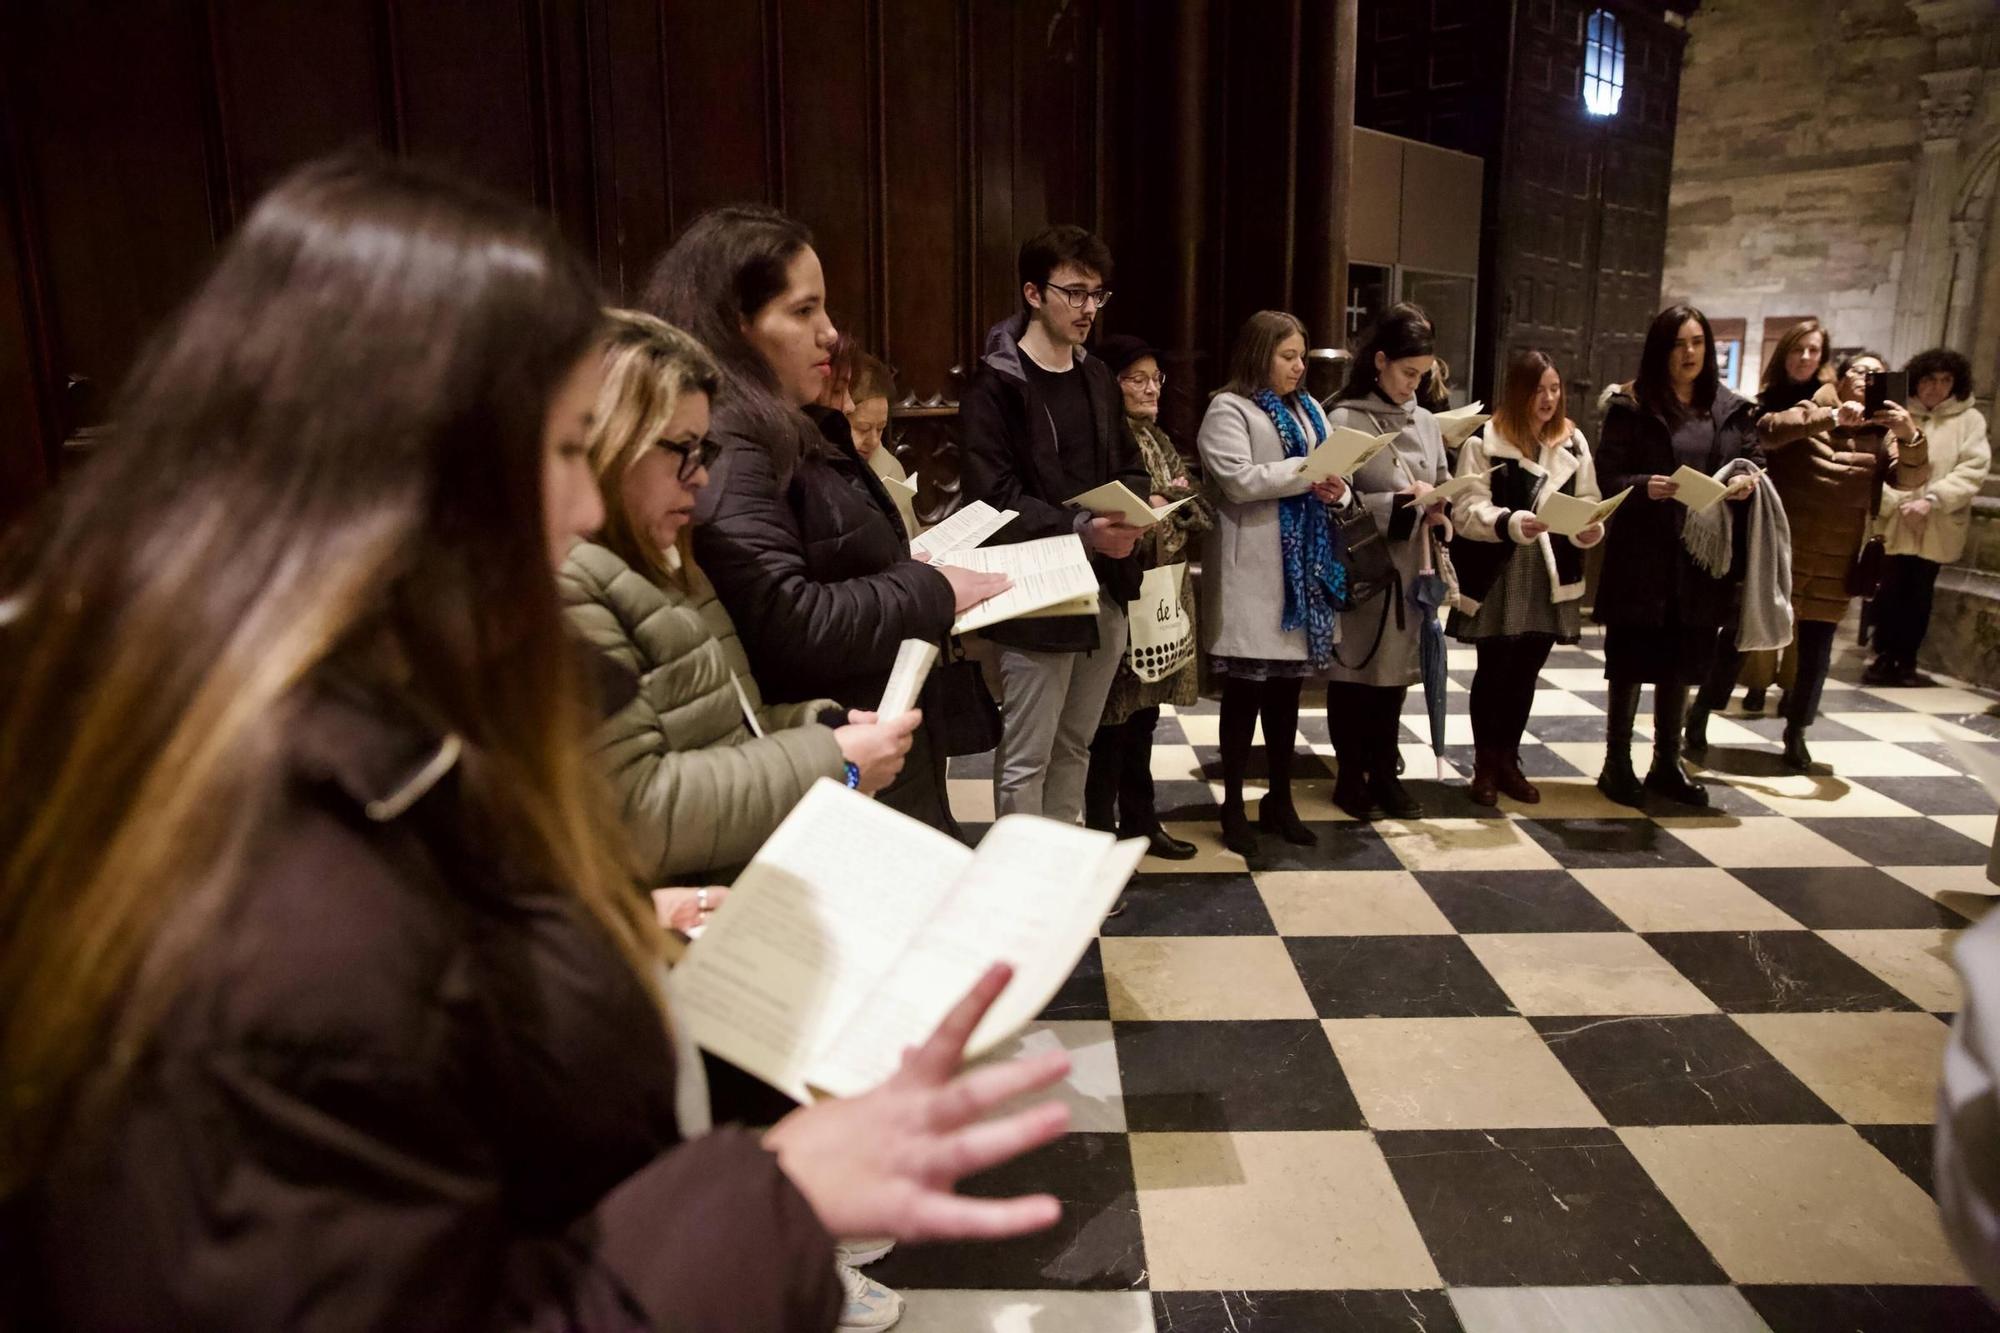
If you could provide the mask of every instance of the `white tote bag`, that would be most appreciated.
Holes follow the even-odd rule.
[[[1186,569],[1185,562],[1145,570],[1138,599],[1128,603],[1129,629],[1127,663],[1141,681],[1156,682],[1172,675],[1192,659],[1195,651],[1193,626],[1182,605],[1181,591]]]

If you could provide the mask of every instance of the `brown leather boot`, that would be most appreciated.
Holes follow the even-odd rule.
[[[1492,750],[1480,748],[1475,751],[1475,765],[1468,792],[1471,800],[1478,805],[1490,807],[1497,805],[1499,791],[1500,767],[1499,756]]]
[[[1507,752],[1499,755],[1494,778],[1495,784],[1500,792],[1516,802],[1532,805],[1540,802],[1541,794],[1536,786],[1528,780],[1521,770],[1517,753]]]

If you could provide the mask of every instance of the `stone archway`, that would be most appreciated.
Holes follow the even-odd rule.
[[[1979,151],[1971,155],[1971,163],[1964,173],[1949,216],[1952,263],[1944,343],[1971,353],[1977,332],[1973,324],[1986,278],[1987,242],[1996,184],[2000,184],[2000,132],[1996,132]]]

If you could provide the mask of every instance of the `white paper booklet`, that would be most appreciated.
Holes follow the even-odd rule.
[[[1587,500],[1555,491],[1543,497],[1535,512],[1537,517],[1555,534],[1571,537],[1608,518],[1631,493],[1630,486],[1611,497],[1600,501]]]
[[[1191,500],[1190,496],[1156,509],[1151,507],[1147,498],[1139,496],[1121,482],[1113,481],[1067,500],[1066,505],[1089,510],[1094,513],[1118,513],[1129,526],[1144,528],[1168,516]]]
[[[1302,475],[1314,482],[1325,481],[1335,476],[1350,477],[1396,438],[1397,431],[1373,436],[1349,428],[1337,427],[1330,430],[1327,439],[1306,456]]]
[[[935,563],[944,555],[978,547],[1019,515],[1013,510],[997,511],[982,501],[974,501],[961,507],[948,518],[930,529],[910,544],[913,555],[928,558]]]
[[[881,701],[877,710],[878,718],[885,720],[902,714],[915,707],[925,681],[939,654],[935,644],[919,639],[906,639],[901,644]]]
[[[918,479],[914,476],[904,477],[884,476],[880,478],[886,488],[893,494],[899,494],[909,497],[914,497],[919,489]]]
[[[1414,502],[1420,507],[1431,507],[1441,504],[1453,502],[1479,487],[1485,480],[1485,473],[1470,473],[1454,477],[1434,487]]]
[[[1098,582],[1080,538],[1072,533],[1028,542],[950,552],[936,563],[1008,575],[1014,584],[1008,590],[969,609],[953,623],[953,633],[962,633],[1035,613],[1058,614],[1050,609],[1066,602],[1081,607],[1088,598],[1088,610],[1065,611],[1061,614],[1095,614]]]
[[[1484,412],[1484,402],[1474,401],[1465,406],[1434,414],[1442,435],[1448,447],[1458,448],[1491,419],[1491,415]]]
[[[824,778],[810,790],[742,872],[701,938],[670,975],[672,1013],[699,1045],[797,1098],[862,1093],[894,1074],[904,1049],[921,1043],[994,961],[1013,964],[1015,977],[973,1034],[966,1053],[976,1058],[1019,1030],[1043,1009],[1072,971],[1145,852],[1145,843],[1030,816],[1008,816],[994,824],[976,850]]]
[[[1722,497],[1727,488],[1725,484],[1717,482],[1710,476],[1683,464],[1669,478],[1677,484],[1678,489],[1674,498],[1688,507],[1691,511],[1699,513],[1708,509]]]

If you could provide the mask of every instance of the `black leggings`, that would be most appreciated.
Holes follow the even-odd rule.
[[[1377,686],[1338,681],[1329,683],[1326,690],[1328,731],[1336,753],[1341,780],[1350,783],[1372,772],[1387,776],[1395,775],[1401,724],[1400,716],[1408,691],[1405,686]]]
[[[1926,636],[1932,613],[1934,590],[1941,565],[1919,556],[1899,555],[1886,558],[1882,584],[1874,602],[1876,621],[1873,642],[1877,656],[1889,664],[1907,670],[1915,670],[1918,653]]]
[[[1794,682],[1785,694],[1783,716],[1792,725],[1802,728],[1810,726],[1817,716],[1825,682],[1828,678],[1837,624],[1829,621],[1801,620],[1794,623],[1797,654]],[[1710,712],[1726,709],[1745,656],[1734,647],[1734,630],[1725,628],[1720,635],[1713,667],[1699,694],[1699,707]]]
[[[1126,837],[1150,835],[1158,826],[1151,762],[1155,731],[1160,714],[1159,706],[1136,710],[1123,722],[1100,726],[1092,741],[1085,785],[1085,822],[1090,828],[1119,832]]]
[[[1476,639],[1477,666],[1470,692],[1470,715],[1475,747],[1513,755],[1518,749],[1530,715],[1539,674],[1552,649],[1555,638],[1547,633]]]
[[[1283,806],[1291,802],[1290,784],[1302,682],[1299,678],[1281,678],[1259,681],[1225,677],[1221,702],[1220,733],[1226,805],[1241,807],[1242,789],[1257,722],[1262,719],[1269,775],[1268,798]]]

